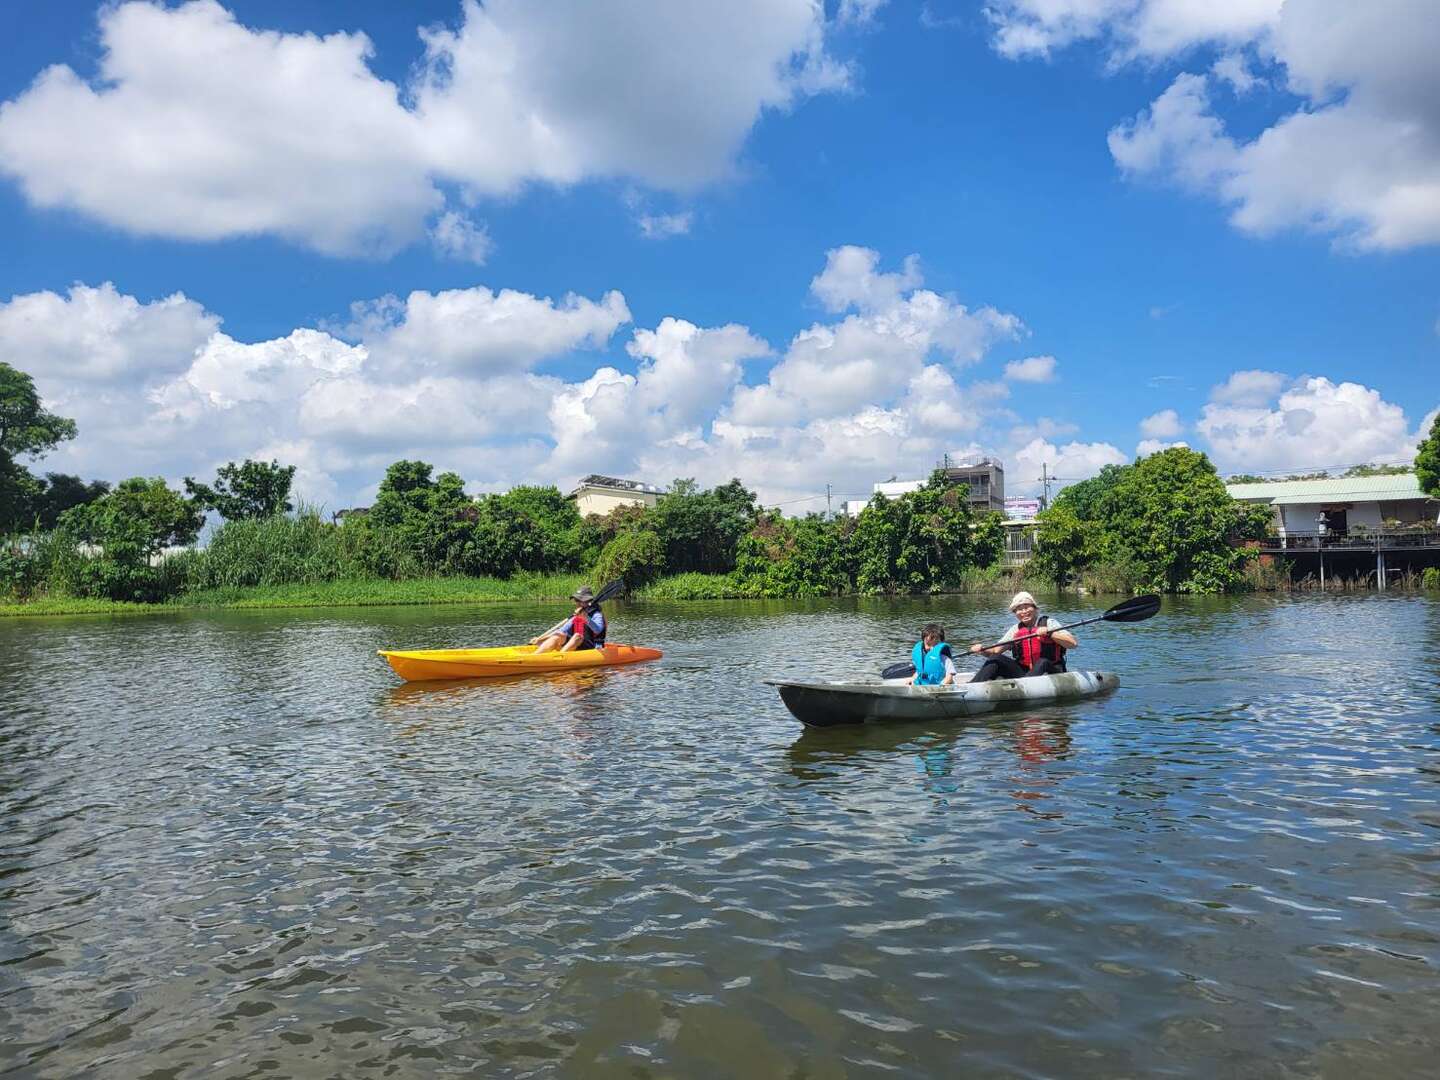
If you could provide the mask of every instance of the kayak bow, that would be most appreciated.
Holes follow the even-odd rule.
[[[408,681],[440,680],[494,677],[573,670],[627,664],[658,659],[664,654],[658,650],[616,643],[599,649],[536,653],[530,645],[477,649],[412,650],[379,650],[377,654],[385,658],[397,675]]]

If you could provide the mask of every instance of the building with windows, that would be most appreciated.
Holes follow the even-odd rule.
[[[1231,498],[1272,508],[1273,534],[1257,544],[1264,554],[1283,557],[1295,574],[1330,575],[1350,577],[1375,575],[1375,584],[1382,589],[1391,576],[1440,564],[1440,500],[1425,496],[1414,472],[1372,476],[1232,484],[1226,486]]]
[[[660,487],[642,482],[592,474],[583,478],[567,497],[575,501],[577,509],[582,518],[593,514],[603,516],[622,506],[655,506],[665,491]]]
[[[1418,526],[1434,526],[1440,503],[1422,493],[1416,474],[1412,473],[1345,478],[1229,484],[1225,487],[1232,498],[1246,502],[1268,505],[1273,509],[1275,527],[1278,537],[1348,536],[1357,530],[1363,533]]]
[[[986,457],[970,463],[943,467],[941,471],[947,480],[953,483],[966,485],[969,490],[969,502],[972,510],[1005,513],[1004,469],[999,460]]]

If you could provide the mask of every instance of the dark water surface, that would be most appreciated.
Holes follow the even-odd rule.
[[[1107,699],[946,724],[804,732],[760,679],[780,673],[841,677],[901,657],[918,623],[939,616],[959,641],[1003,629],[997,600],[617,607],[613,637],[666,649],[659,664],[495,683],[400,686],[374,649],[513,642],[554,621],[550,608],[488,606],[0,621],[0,1074],[43,1077],[365,1077],[444,1076],[723,1077],[972,1076],[1417,1077],[1440,1069],[1440,604],[1422,598],[1377,597],[1176,601],[1143,626],[1090,628],[1074,664],[1119,670],[1126,685]],[[1058,613],[1092,611],[1072,597]]]

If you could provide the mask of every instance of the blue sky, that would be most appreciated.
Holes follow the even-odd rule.
[[[476,491],[604,472],[653,481],[741,477],[766,500],[804,511],[893,475],[921,475],[942,453],[992,452],[1006,460],[1012,493],[1024,493],[1042,463],[1069,480],[1176,440],[1209,451],[1223,470],[1272,471],[1405,458],[1440,397],[1440,22],[1409,0],[1354,7],[1335,0],[1072,0],[975,3],[767,0],[733,4],[421,3],[96,4],[65,1],[10,9],[0,93],[0,348],[81,431],[40,466],[100,477],[206,475],[224,461],[263,454],[299,464],[303,493],[336,506],[368,499],[389,461],[414,456],[460,472]]]

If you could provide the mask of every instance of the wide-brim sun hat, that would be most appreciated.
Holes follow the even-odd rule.
[[[1038,607],[1034,598],[1029,592],[1022,591],[1015,594],[1010,603],[1008,610],[1014,612],[1018,607],[1026,604]]]
[[[582,586],[571,594],[571,599],[581,603],[589,604],[594,602],[594,596],[590,586]]]

